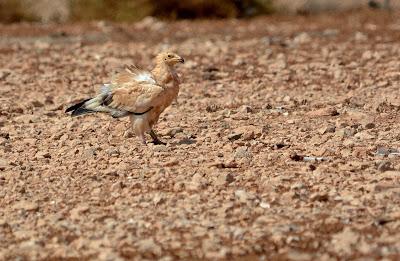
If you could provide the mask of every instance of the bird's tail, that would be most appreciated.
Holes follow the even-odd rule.
[[[93,110],[87,108],[86,105],[91,102],[92,98],[90,98],[73,105],[66,109],[65,113],[72,112],[71,116],[76,116],[97,112]]]

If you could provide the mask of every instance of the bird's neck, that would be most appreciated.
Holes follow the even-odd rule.
[[[153,68],[152,72],[156,80],[159,84],[164,85],[172,81],[174,85],[179,85],[179,79],[177,74],[174,68],[164,63],[158,63],[154,69]]]

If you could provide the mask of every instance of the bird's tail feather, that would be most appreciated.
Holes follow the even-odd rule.
[[[85,103],[91,100],[91,98],[89,99],[87,99],[67,108],[65,112],[68,113],[68,112],[72,112],[71,116],[77,116],[86,114],[95,112],[95,111],[85,108]]]
[[[74,110],[71,115],[72,117],[73,115],[73,117],[82,115],[90,113],[94,113],[96,111],[86,109],[84,108],[79,108],[75,110]]]

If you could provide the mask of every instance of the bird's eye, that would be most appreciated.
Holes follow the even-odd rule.
[[[172,58],[172,55],[168,55],[168,58]]]

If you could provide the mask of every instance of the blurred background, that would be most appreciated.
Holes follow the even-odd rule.
[[[111,0],[0,0],[0,22],[5,23],[10,23],[26,21],[43,22],[57,22],[61,23],[66,22],[100,20],[104,20],[120,22],[129,22],[141,20],[145,17],[152,16],[170,20],[181,19],[222,18],[242,18],[275,13],[307,14],[323,12],[342,11],[364,8],[377,8],[392,9],[400,7],[400,0],[216,0],[121,0],[117,1]]]

